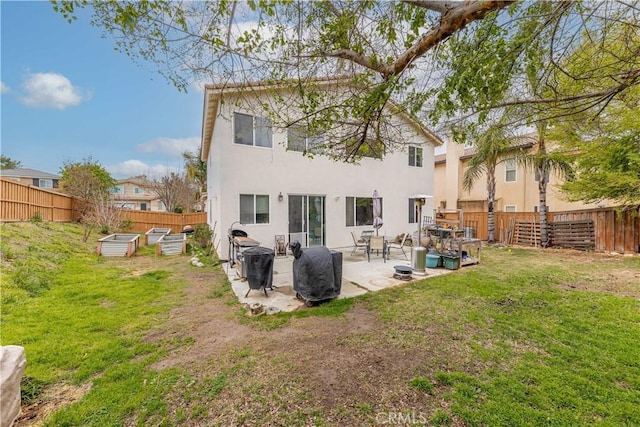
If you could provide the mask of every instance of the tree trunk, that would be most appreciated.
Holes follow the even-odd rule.
[[[487,184],[488,206],[488,243],[495,243],[495,222],[494,213],[495,191],[496,186],[495,177],[495,167],[487,168]]]
[[[538,179],[539,205],[538,207],[540,223],[540,241],[541,247],[548,247],[550,243],[549,225],[547,221],[547,213],[546,196],[549,177],[549,166],[546,157],[546,149],[544,137],[541,136],[539,140],[538,156],[535,173]]]

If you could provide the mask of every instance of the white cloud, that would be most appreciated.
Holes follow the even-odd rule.
[[[181,165],[178,167],[171,167],[165,164],[159,164],[151,165],[139,160],[132,159],[113,165],[106,165],[105,168],[115,179],[122,179],[141,175],[145,175],[150,179],[157,179],[172,172],[181,173]]]
[[[0,94],[2,94],[6,93],[10,91],[10,89],[6,84],[5,86],[4,82],[0,81]]]
[[[182,153],[186,151],[196,152],[200,145],[200,137],[176,138],[159,137],[147,142],[137,145],[137,150],[144,152],[158,152],[170,156],[182,159]]]
[[[28,75],[23,84],[23,88],[25,93],[21,100],[26,105],[31,107],[63,109],[80,104],[84,100],[89,96],[83,96],[80,89],[72,84],[65,76],[55,73],[34,73]]]

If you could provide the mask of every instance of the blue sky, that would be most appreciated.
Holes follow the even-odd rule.
[[[182,151],[198,149],[200,140],[203,94],[198,88],[191,88],[187,94],[181,93],[156,72],[155,64],[138,65],[127,56],[114,50],[114,40],[101,38],[102,29],[91,27],[87,11],[81,11],[78,20],[71,24],[53,10],[49,2],[14,2],[0,1],[1,23],[1,152],[26,167],[57,174],[65,161],[81,161],[90,156],[105,167],[117,179],[141,174],[155,175],[182,168]]]

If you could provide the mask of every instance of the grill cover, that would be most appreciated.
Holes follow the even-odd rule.
[[[271,248],[259,247],[246,248],[242,253],[242,256],[244,260],[243,269],[246,269],[246,275],[249,286],[249,288],[255,290],[272,288],[273,272],[274,252]]]
[[[329,300],[338,297],[341,291],[342,271],[342,253],[337,251],[332,251],[323,246],[301,249],[298,242],[292,243],[292,249],[295,258],[293,262],[293,287],[296,292],[308,302],[320,302]]]

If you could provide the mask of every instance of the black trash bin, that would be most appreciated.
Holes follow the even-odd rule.
[[[246,272],[247,281],[249,285],[249,289],[245,296],[246,298],[251,290],[258,290],[263,289],[266,297],[267,295],[266,288],[272,289],[274,256],[275,255],[273,249],[257,246],[259,247],[248,248],[243,251],[242,255]]]
[[[293,262],[293,286],[297,296],[305,301],[308,306],[311,306],[326,301],[334,299],[339,296],[341,290],[342,274],[342,253],[337,251],[332,251],[327,248],[322,246],[303,249],[295,246],[296,241],[292,247],[295,258]]]

